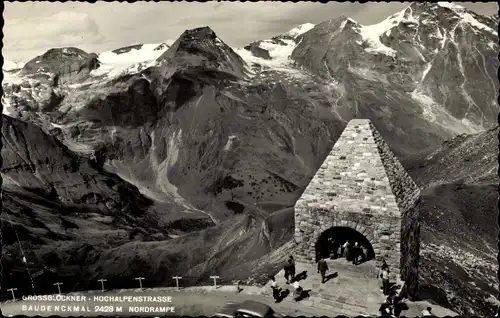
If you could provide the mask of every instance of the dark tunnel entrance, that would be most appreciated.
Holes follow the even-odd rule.
[[[316,263],[321,258],[327,258],[340,256],[337,253],[340,247],[347,241],[352,247],[356,242],[362,249],[366,261],[373,259],[375,255],[372,245],[368,239],[364,235],[349,227],[333,227],[321,233],[316,243]]]

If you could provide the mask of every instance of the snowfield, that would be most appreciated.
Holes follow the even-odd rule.
[[[289,65],[291,62],[290,57],[297,44],[295,40],[298,36],[307,32],[314,28],[316,26],[311,23],[304,23],[278,36],[281,43],[276,43],[277,41],[270,39],[264,40],[259,43],[259,47],[268,51],[271,58],[270,60],[254,56],[251,52],[243,48],[232,48],[248,65],[257,64],[262,65],[260,66],[276,69],[281,69],[288,72],[282,67]]]
[[[101,63],[100,67],[92,72],[91,75],[98,76],[108,75],[110,77],[114,77],[125,74],[130,74],[138,72],[145,68],[155,65],[155,60],[167,50],[173,42],[172,39],[162,43],[137,45],[126,52],[120,53],[115,53],[121,49],[103,52],[98,55],[98,58]]]

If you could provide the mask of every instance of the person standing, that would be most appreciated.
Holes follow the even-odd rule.
[[[380,274],[380,278],[382,279],[382,284],[383,294],[385,295],[389,295],[389,269],[387,268],[383,268]]]
[[[353,253],[352,257],[353,259],[352,261],[354,265],[357,265],[359,260],[360,252],[360,247],[358,246],[358,242],[355,242],[352,253]]]
[[[325,282],[325,278],[326,272],[328,269],[328,265],[326,261],[323,258],[318,261],[318,273],[320,273],[321,277],[321,283],[323,283]]]
[[[332,241],[330,245],[330,259],[333,259],[337,258],[337,244],[336,240],[332,240]]]
[[[346,252],[348,245],[349,247],[349,243],[348,241],[344,241],[346,242],[342,245],[341,250],[341,254],[340,256],[342,257],[346,256]]]
[[[274,276],[271,276],[270,278],[272,291],[273,293],[273,297],[275,300],[275,302],[279,302],[280,294],[280,289],[276,281]]]
[[[349,262],[353,260],[353,248],[351,244],[349,242],[345,250],[346,260]]]
[[[367,259],[368,251],[367,249],[363,244],[360,249],[361,250],[360,255],[360,262],[365,262]]]
[[[293,282],[295,278],[296,269],[295,266],[295,262],[293,256],[290,256],[288,260],[289,269],[290,277],[290,282]]]
[[[289,263],[288,263],[284,265],[284,276],[286,280],[286,284],[289,284],[290,282],[290,278],[291,272],[290,274],[291,268],[289,267],[291,267]]]

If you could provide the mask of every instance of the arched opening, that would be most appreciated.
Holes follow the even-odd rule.
[[[343,245],[346,241],[353,245],[357,242],[364,252],[366,261],[373,259],[375,255],[373,247],[370,241],[361,233],[349,227],[331,227],[322,233],[319,237],[316,243],[316,262],[321,258],[326,258],[330,257],[332,253],[335,255],[341,245]]]

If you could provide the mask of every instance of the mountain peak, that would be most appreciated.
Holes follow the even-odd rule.
[[[206,27],[201,27],[189,30],[187,30],[180,36],[185,40],[195,41],[198,40],[216,40],[217,36],[215,32],[208,26],[204,26]]]
[[[444,26],[452,25],[452,29],[459,24],[463,24],[468,25],[474,29],[485,31],[497,35],[497,21],[478,14],[460,5],[450,2],[439,2],[435,3],[423,2],[413,2],[407,8],[396,15],[412,16],[424,23],[427,21],[439,21]]]
[[[441,7],[447,8],[456,11],[461,11],[466,10],[464,7],[453,2],[437,2],[436,4]]]
[[[240,56],[233,51],[229,46],[222,41],[210,27],[206,26],[198,28],[187,30],[171,45],[169,49],[162,54],[157,60],[161,65],[175,65],[180,68],[201,67],[209,69],[214,69],[226,72],[231,73],[237,76],[243,76],[244,72],[244,63]]]
[[[88,53],[80,49],[73,47],[64,47],[60,48],[54,48],[50,49],[43,54],[34,58],[25,64],[21,72],[23,75],[54,74],[61,80],[61,75],[67,79],[76,75],[81,77],[93,70],[98,68],[100,63],[97,54],[93,53]]]
[[[299,25],[292,29],[282,34],[284,36],[288,36],[294,38],[295,38],[302,34],[307,32],[316,26],[314,25],[316,24],[309,23],[306,23]]]

